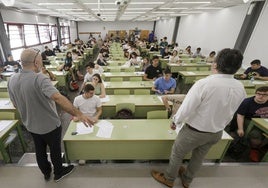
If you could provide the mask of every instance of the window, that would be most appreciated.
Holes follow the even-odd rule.
[[[37,32],[37,28],[36,25],[24,25],[24,31],[26,46],[30,46],[39,44],[40,43],[39,41],[39,37]]]
[[[67,26],[61,26],[61,30],[62,42],[66,44],[70,43],[70,42],[69,27]]]
[[[15,61],[20,60],[20,56],[22,52],[24,49],[25,48],[18,48],[20,49],[12,50],[11,51],[11,52],[13,56],[14,60],[17,60]]]
[[[38,27],[40,39],[41,43],[47,43],[51,41],[50,38],[49,26],[47,25],[39,25]]]
[[[24,46],[22,36],[22,25],[8,25],[8,29],[9,35],[10,44],[11,48],[16,48]]]
[[[50,32],[51,30],[51,40],[53,41],[57,40],[57,33],[58,35],[57,31],[57,27],[55,26],[49,26],[51,27]]]

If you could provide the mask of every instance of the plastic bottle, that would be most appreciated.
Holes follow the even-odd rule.
[[[254,81],[254,77],[252,76],[250,80],[252,84]]]

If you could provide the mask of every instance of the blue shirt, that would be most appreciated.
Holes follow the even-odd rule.
[[[267,77],[268,75],[268,69],[265,67],[261,66],[259,69],[253,70],[251,67],[247,68],[245,72],[243,73],[246,74],[248,79],[250,79],[252,76],[253,75],[256,73],[257,73],[261,76]]]
[[[173,88],[176,88],[176,83],[175,79],[171,78],[169,80],[165,80],[163,77],[159,77],[161,78],[156,79],[154,85],[157,90],[161,90],[159,91],[164,94],[165,89],[166,90],[169,91]]]

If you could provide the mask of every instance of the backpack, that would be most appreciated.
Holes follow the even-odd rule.
[[[124,108],[120,110],[116,113],[115,119],[133,119],[134,117],[133,112],[131,110],[127,108]]]
[[[77,82],[72,80],[69,82],[69,87],[70,91],[77,91],[79,88],[79,86]]]

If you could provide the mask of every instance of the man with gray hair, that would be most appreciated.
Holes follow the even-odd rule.
[[[42,58],[39,50],[29,48],[24,50],[21,54],[21,61],[23,68],[21,72],[13,75],[8,82],[8,89],[10,98],[14,105],[19,111],[22,122],[31,134],[33,138],[35,146],[37,163],[44,176],[45,180],[49,181],[52,170],[51,164],[48,160],[47,151],[47,146],[49,147],[51,159],[54,168],[54,179],[56,182],[72,172],[75,166],[71,165],[65,167],[62,165],[61,150],[61,131],[62,131],[60,118],[57,113],[55,101],[64,110],[77,118],[87,126],[93,125],[94,121],[84,115],[76,108],[72,104],[68,99],[61,95],[57,89],[52,84],[49,78],[41,72],[42,66]]]

